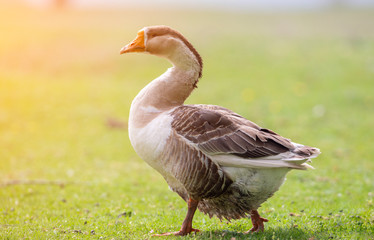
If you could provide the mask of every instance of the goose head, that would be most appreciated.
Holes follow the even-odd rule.
[[[167,26],[152,26],[144,28],[139,31],[135,39],[120,50],[120,54],[136,52],[143,52],[166,58],[175,66],[184,69],[195,69],[199,74],[199,78],[201,77],[202,67],[202,60],[199,54],[189,41],[180,33]]]

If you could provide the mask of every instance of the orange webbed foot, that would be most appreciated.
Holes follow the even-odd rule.
[[[151,236],[158,236],[156,237],[165,236],[172,236],[170,235],[179,236],[184,236],[192,233],[192,232],[196,233],[201,231],[198,229],[197,229],[192,228],[187,231],[179,230],[181,231],[174,232],[170,232],[159,234],[155,234]]]
[[[257,210],[252,210],[251,214],[251,218],[253,226],[249,231],[245,232],[245,234],[256,232],[260,232],[264,231],[264,222],[268,222],[269,220],[265,218],[262,218],[259,214]]]

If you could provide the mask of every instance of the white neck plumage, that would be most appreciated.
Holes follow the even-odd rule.
[[[146,124],[160,113],[171,109],[184,103],[195,87],[201,74],[201,66],[195,55],[181,41],[181,44],[165,57],[173,64],[173,67],[168,69],[166,72],[154,80],[141,90],[132,103],[130,113],[130,122],[140,126]]]

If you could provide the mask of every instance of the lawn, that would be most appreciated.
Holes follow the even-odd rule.
[[[198,211],[194,219],[194,227],[201,229],[200,233],[184,238],[193,239],[374,239],[374,27],[374,10],[337,10],[297,13],[247,13],[243,12],[147,10],[40,10],[9,6],[0,8],[0,28],[2,32],[0,40],[0,239],[150,239],[154,233],[178,230],[185,216],[187,206],[177,195],[169,190],[162,177],[135,154],[128,139],[127,120],[131,101],[142,87],[166,70],[170,65],[167,61],[148,55],[135,54],[120,56],[119,49],[135,37],[138,30],[144,26],[160,24],[170,25],[184,34],[202,55],[205,68],[198,88],[187,102],[223,105],[257,123],[295,141],[320,148],[323,154],[313,161],[314,171],[291,171],[283,187],[259,209],[260,214],[269,219],[262,234],[243,235],[251,226],[249,218],[229,222],[207,217]]]

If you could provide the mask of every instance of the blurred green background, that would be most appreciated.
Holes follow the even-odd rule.
[[[320,148],[322,155],[313,161],[314,171],[292,171],[284,186],[258,211],[269,220],[264,233],[246,236],[239,233],[251,228],[250,220],[244,219],[229,223],[209,218],[200,213],[195,216],[194,226],[204,231],[190,239],[245,239],[249,238],[282,239],[325,239],[329,238],[350,239],[373,239],[374,233],[374,147],[374,8],[354,9],[340,6],[295,10],[231,9],[208,7],[167,7],[160,6],[83,7],[27,4],[1,1],[0,12],[0,176],[0,239],[68,239],[75,238],[128,239],[145,239],[156,233],[178,230],[186,212],[185,203],[175,194],[168,190],[167,185],[159,174],[144,163],[133,150],[127,136],[127,119],[131,101],[146,84],[164,72],[170,65],[166,60],[144,54],[119,55],[120,48],[132,40],[143,26],[163,24],[171,26],[185,35],[201,54],[204,62],[203,78],[187,103],[204,103],[224,106],[259,124],[295,141]]]

